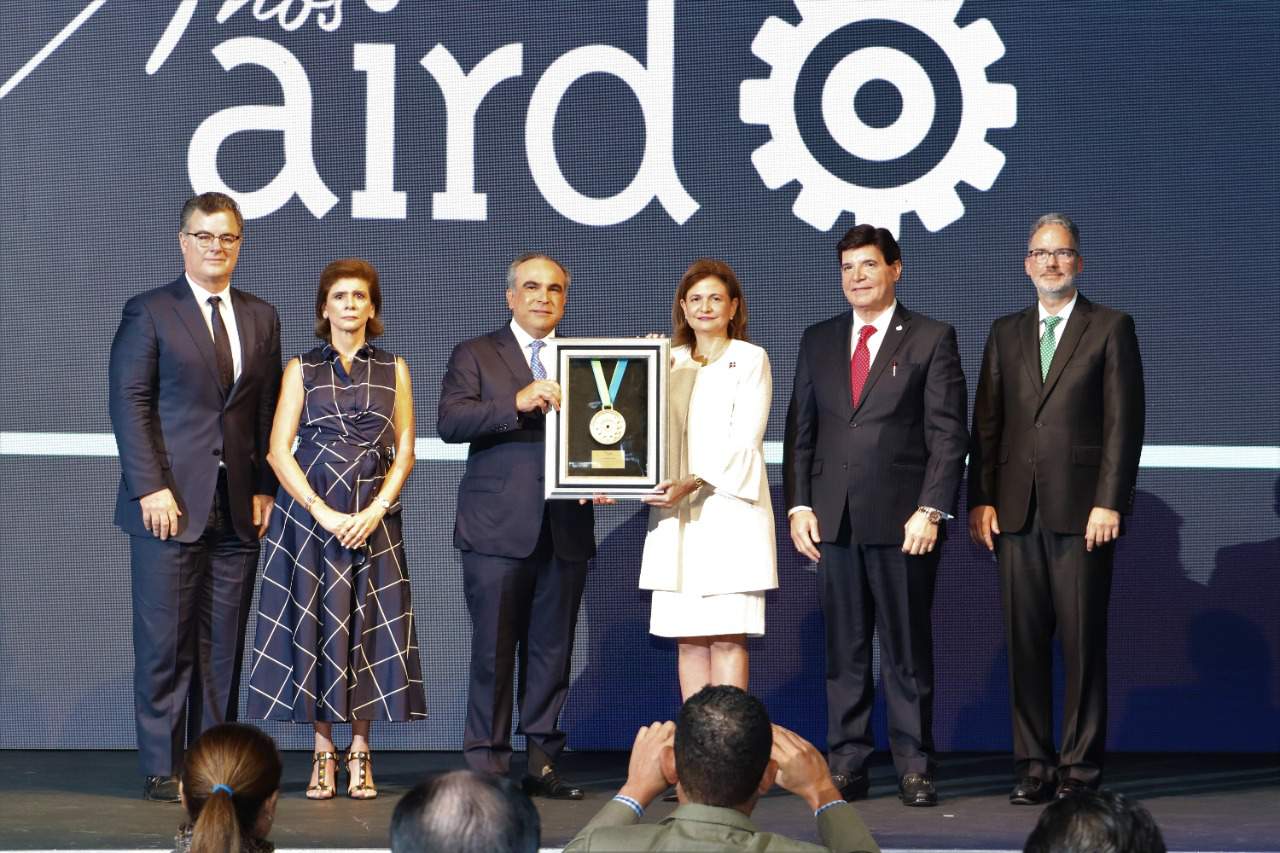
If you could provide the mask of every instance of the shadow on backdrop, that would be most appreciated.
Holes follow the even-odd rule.
[[[1160,751],[1173,742],[1186,751],[1273,751],[1280,748],[1280,728],[1273,699],[1277,625],[1276,556],[1280,539],[1224,547],[1217,552],[1215,571],[1207,587],[1187,578],[1180,557],[1181,517],[1162,500],[1149,492],[1138,492],[1133,521],[1117,560],[1110,619],[1110,660],[1111,734],[1108,747],[1133,751]]]

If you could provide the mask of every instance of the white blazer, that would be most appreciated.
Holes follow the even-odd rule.
[[[720,358],[705,367],[694,366],[687,346],[674,349],[672,371],[697,370],[683,433],[690,472],[707,483],[673,510],[651,507],[639,583],[641,589],[678,591],[706,595],[764,590],[777,587],[775,526],[763,449],[763,441],[772,400],[771,369],[766,351],[742,340],[733,340]],[[671,470],[678,470],[679,459],[673,459]],[[672,424],[673,445],[678,424]]]

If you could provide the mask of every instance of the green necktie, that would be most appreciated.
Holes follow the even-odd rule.
[[[1057,316],[1049,316],[1044,318],[1045,330],[1039,341],[1040,360],[1042,383],[1046,377],[1049,371],[1056,345],[1054,329],[1063,319]]]

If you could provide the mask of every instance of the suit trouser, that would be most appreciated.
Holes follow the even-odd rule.
[[[1094,786],[1100,781],[1106,738],[1107,704],[1106,632],[1114,550],[1114,543],[1086,551],[1084,535],[1055,533],[1043,527],[1034,502],[1027,527],[1016,533],[1001,533],[997,543],[1004,615],[1009,652],[1010,692],[1016,775],[1052,779],[1056,765],[1061,778],[1074,778]],[[1052,642],[1056,630],[1062,648],[1065,676],[1061,755],[1053,747],[1053,675]]]
[[[144,536],[130,536],[133,624],[135,709],[139,758],[143,775],[166,776],[180,772],[186,743],[211,726],[237,718],[240,671],[259,549],[258,541],[243,542],[234,531],[228,509],[225,476],[220,476],[215,502],[202,537],[190,544]]]
[[[587,571],[586,561],[566,561],[555,557],[548,520],[546,516],[536,550],[527,558],[512,558],[462,551],[465,596],[473,628],[467,717],[464,735],[464,755],[469,766],[478,771],[507,774],[511,758],[510,736],[513,707],[512,686],[516,655],[519,659],[517,697],[521,714],[518,732],[527,736],[530,766],[535,774],[543,764],[554,764],[568,736],[558,728],[558,719],[568,694],[574,634]]]
[[[913,556],[902,553],[900,545],[860,545],[851,541],[847,512],[836,541],[822,544],[817,583],[825,622],[826,677],[829,762],[833,773],[859,772],[874,749],[871,721],[874,692],[872,649],[873,632],[879,631],[882,681],[887,704],[890,747],[898,774],[932,772],[932,729],[933,673],[931,612],[941,541],[929,555]]]

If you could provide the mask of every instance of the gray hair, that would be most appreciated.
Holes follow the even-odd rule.
[[[1028,237],[1028,243],[1033,239],[1036,233],[1044,227],[1054,225],[1062,227],[1068,231],[1072,240],[1072,246],[1079,254],[1080,250],[1080,240],[1078,227],[1067,215],[1056,212],[1052,212],[1040,216],[1031,227]]]
[[[571,274],[564,265],[550,255],[540,252],[530,252],[521,255],[511,262],[507,270],[506,279],[508,290],[514,290],[516,281],[516,270],[522,264],[532,260],[546,260],[559,268],[565,277],[565,284],[566,290],[571,282]]]
[[[393,813],[390,830],[390,846],[393,853],[519,853],[536,853],[540,843],[540,818],[528,796],[509,779],[467,770],[459,770],[437,776],[415,787],[400,800]]]

